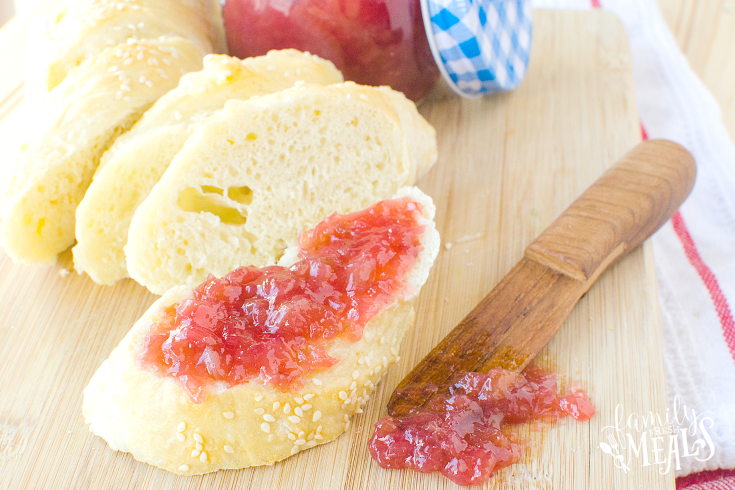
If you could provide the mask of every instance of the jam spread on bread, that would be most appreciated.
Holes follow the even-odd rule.
[[[506,426],[544,418],[561,418],[569,415],[580,421],[588,420],[596,410],[580,387],[571,387],[569,396],[558,395],[556,375],[542,370],[534,365],[530,365],[521,373],[496,367],[485,374],[473,372],[467,373],[449,389],[447,395],[435,395],[425,407],[403,418],[385,417],[377,423],[369,448],[371,455],[382,468],[405,469],[409,468],[424,472],[438,471],[459,485],[477,485],[487,481],[494,472],[519,460],[521,456],[521,446]]]
[[[304,376],[335,364],[338,360],[329,356],[326,349],[327,342],[338,337],[351,341],[359,340],[367,322],[383,309],[393,304],[405,288],[404,279],[415,263],[421,249],[421,205],[407,197],[380,202],[364,210],[344,215],[334,214],[299,236],[299,260],[292,266],[240,267],[220,279],[211,276],[194,290],[193,298],[181,301],[168,307],[146,337],[144,350],[137,361],[141,367],[178,380],[195,403],[206,400],[208,383],[223,382],[229,387],[257,378],[286,390],[304,385]]]
[[[387,85],[401,92],[414,101],[419,100],[430,91],[440,74],[432,55],[425,31],[419,0],[277,0],[226,0],[222,9],[230,54],[241,58],[263,55],[272,49],[294,48],[312,53],[333,62],[344,75],[345,79],[368,85]]]

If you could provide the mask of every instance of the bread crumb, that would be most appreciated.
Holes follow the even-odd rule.
[[[466,235],[459,238],[455,240],[455,243],[464,243],[476,240],[485,236],[482,232],[472,235]]]
[[[67,268],[63,268],[59,270],[59,275],[62,277],[66,277],[71,273],[70,270],[66,269]]]
[[[450,250],[452,248],[453,244],[450,242],[446,242],[448,243],[445,243],[444,247],[446,250]]]

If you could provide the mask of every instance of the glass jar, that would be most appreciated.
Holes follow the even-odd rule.
[[[343,72],[345,79],[368,85],[388,85],[414,100],[418,100],[428,93],[440,75],[429,46],[422,18],[420,0],[226,0],[223,10],[230,54],[241,58],[262,55],[271,49],[293,48],[310,52],[331,61]]]
[[[531,30],[530,15],[530,0],[224,0],[223,13],[230,54],[242,58],[266,54],[269,50],[291,48],[310,52],[331,61],[343,72],[345,79],[368,85],[389,85],[416,102],[428,93],[441,74],[455,91],[467,97],[515,87],[523,77],[529,59]]]

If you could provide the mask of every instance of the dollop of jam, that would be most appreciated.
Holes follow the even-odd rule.
[[[478,485],[488,480],[493,473],[519,460],[523,450],[507,426],[542,418],[571,416],[580,421],[588,420],[596,410],[581,388],[574,386],[566,396],[559,396],[556,375],[542,370],[531,364],[522,374],[496,367],[485,374],[468,372],[443,395],[435,395],[425,407],[403,418],[385,417],[378,422],[369,444],[369,452],[382,468],[411,469],[426,473],[438,471],[459,485]]]
[[[409,197],[380,202],[364,210],[344,215],[334,214],[299,236],[299,260],[292,266],[240,267],[220,279],[211,276],[194,290],[193,297],[169,306],[150,330],[145,340],[145,348],[138,360],[140,367],[177,379],[196,404],[205,400],[208,384],[222,381],[229,387],[257,378],[286,390],[302,387],[306,375],[338,362],[326,352],[327,342],[337,337],[353,341],[359,340],[366,323],[383,309],[392,304],[405,288],[404,279],[419,255],[423,228],[419,223],[423,208]]]

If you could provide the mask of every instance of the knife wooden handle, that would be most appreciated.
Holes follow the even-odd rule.
[[[525,257],[568,276],[591,285],[610,263],[623,256],[647,239],[675,213],[694,185],[696,170],[694,159],[689,152],[678,144],[665,140],[649,140],[641,143],[628,153],[596,181],[539,236],[525,250]]]
[[[611,263],[622,257],[650,236],[675,213],[693,187],[696,171],[694,159],[683,147],[666,140],[651,140],[639,144],[606,172],[551,224],[526,250],[524,256],[496,286],[399,384],[388,403],[388,413],[393,416],[402,416],[425,404],[435,392],[447,389],[458,377],[469,371],[485,372],[495,367],[522,370],[554,336],[580,298]]]

